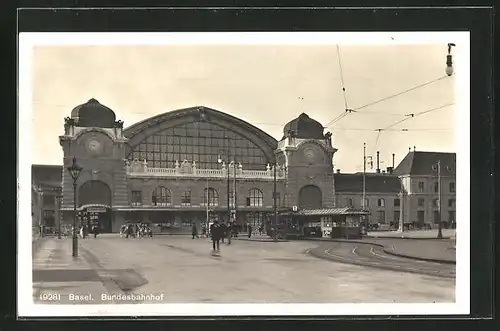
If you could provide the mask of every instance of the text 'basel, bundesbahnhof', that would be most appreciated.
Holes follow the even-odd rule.
[[[32,205],[33,225],[55,226],[59,221],[64,224],[73,224],[74,196],[73,180],[67,169],[75,159],[82,170],[76,184],[76,208],[80,215],[92,214],[102,232],[117,232],[124,222],[168,223],[180,228],[188,228],[193,223],[203,223],[209,218],[226,221],[232,219],[241,224],[248,223],[257,226],[272,218],[285,223],[288,216],[295,214],[304,216],[310,222],[321,222],[322,227],[329,222],[361,215],[363,173],[345,174],[333,171],[333,157],[337,149],[333,147],[331,133],[325,133],[320,123],[303,114],[286,124],[280,141],[252,125],[228,114],[202,106],[171,111],[145,120],[124,129],[122,121],[117,121],[114,111],[92,99],[85,103],[77,106],[65,120],[64,133],[58,138],[64,153],[63,166],[32,165]],[[370,223],[390,224],[401,220],[432,225],[436,223],[435,162],[441,161],[441,221],[447,224],[455,223],[455,153],[418,152],[414,150],[409,152],[396,168],[392,167],[366,174],[366,199],[364,205]]]

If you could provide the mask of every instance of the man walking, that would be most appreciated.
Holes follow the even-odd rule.
[[[221,228],[217,221],[214,221],[210,228],[210,232],[213,245],[213,254],[217,254],[220,253],[220,246],[221,232]]]
[[[195,223],[193,223],[192,228],[192,239],[199,238],[197,231],[197,228]]]

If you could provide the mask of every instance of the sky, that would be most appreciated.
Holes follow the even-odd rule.
[[[383,45],[339,45],[69,45],[38,45],[34,48],[32,80],[33,100],[33,164],[62,164],[63,153],[57,137],[63,133],[64,117],[69,116],[74,107],[93,98],[112,109],[127,127],[146,118],[177,109],[201,105],[236,116],[254,125],[279,140],[283,135],[283,126],[303,112],[324,125],[333,135],[332,143],[338,150],[333,158],[334,167],[344,172],[355,172],[363,170],[363,144],[367,143],[366,153],[375,160],[376,151],[380,152],[381,169],[392,165],[392,152],[397,165],[408,152],[409,147],[418,151],[456,152],[454,76],[444,78],[433,83],[367,107],[363,106],[445,76],[447,44]],[[332,123],[332,120],[345,113],[346,102],[349,109],[362,108]],[[411,118],[404,115],[421,113],[439,107],[443,107]],[[406,118],[405,121],[379,133],[377,129],[384,129]]]

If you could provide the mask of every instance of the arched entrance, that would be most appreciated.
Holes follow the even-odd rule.
[[[299,208],[318,209],[322,209],[322,192],[317,186],[313,185],[308,185],[303,187],[302,187],[299,193]]]
[[[92,180],[91,181],[85,182],[79,189],[77,200],[80,211],[81,223],[90,225],[97,224],[100,233],[112,232],[111,215],[111,191],[108,185],[102,181]]]

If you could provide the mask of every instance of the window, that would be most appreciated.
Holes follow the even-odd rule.
[[[353,207],[353,202],[352,198],[346,198],[346,206],[349,207]]]
[[[422,182],[418,182],[418,191],[419,193],[423,193],[425,188],[424,186],[424,182],[420,181]]]
[[[434,200],[433,198],[433,202],[432,206],[435,207],[439,207],[439,199],[435,198]]]
[[[288,194],[285,193],[284,195],[283,202],[284,206],[288,206],[289,204],[288,198]]]
[[[190,206],[191,204],[191,191],[189,190],[185,190],[187,191],[184,191],[182,196],[181,199],[181,206]]]
[[[154,206],[163,207],[171,205],[171,198],[172,198],[170,190],[162,186],[158,187],[156,187],[152,195],[152,205]]]
[[[454,182],[450,182],[449,185],[449,192],[451,193],[455,193],[455,184]]]
[[[456,219],[455,221],[455,211],[448,211],[448,223],[455,223]]]
[[[438,210],[435,210],[433,213],[434,219],[434,223],[436,223],[436,224],[440,222],[440,214]]]
[[[131,191],[131,205],[134,206],[138,206],[142,205],[142,192],[140,191]]]
[[[276,199],[276,206],[280,206],[280,192],[273,192],[276,194],[274,195]],[[274,204],[274,199],[273,201],[273,206]]]
[[[425,221],[425,211],[421,210],[422,211],[417,211],[417,222],[420,223],[424,223]]]
[[[229,205],[234,208],[235,204],[235,193],[233,188],[231,188],[229,194]]]
[[[385,211],[378,211],[377,214],[377,222],[383,224],[385,223]]]
[[[419,198],[418,201],[418,207],[424,207],[425,203],[425,199],[423,198]]]
[[[454,199],[449,199],[448,202],[448,207],[453,208],[457,207],[456,206],[456,200]]]
[[[367,198],[365,198],[365,203],[364,207],[367,208],[368,208],[370,204],[369,203],[369,199]]]
[[[220,169],[220,164],[217,163],[217,155],[230,144],[231,152],[237,161],[242,163],[243,168],[249,170],[264,170],[267,164],[265,155],[259,146],[244,136],[214,123],[194,121],[189,123],[183,124],[165,129],[151,135],[133,148],[126,151],[129,160],[138,159],[146,159],[149,167],[172,167],[176,160],[180,162],[186,159],[191,163],[195,161],[199,169]]]
[[[438,182],[434,182],[434,192],[437,193],[439,192],[439,184]]]
[[[218,206],[219,204],[219,196],[218,191],[212,188],[206,188],[205,187],[202,201],[202,205],[205,205],[205,207],[208,203],[208,207],[214,206]]]
[[[400,211],[394,211],[394,222],[399,222],[400,218]]]
[[[399,198],[395,198],[394,201],[394,206],[396,207],[400,207],[400,200]]]
[[[262,207],[263,205],[263,192],[257,189],[251,189],[249,192],[248,203],[249,201],[249,206],[254,207]]]
[[[379,198],[377,201],[377,206],[380,207],[385,207],[385,200],[383,198]]]

